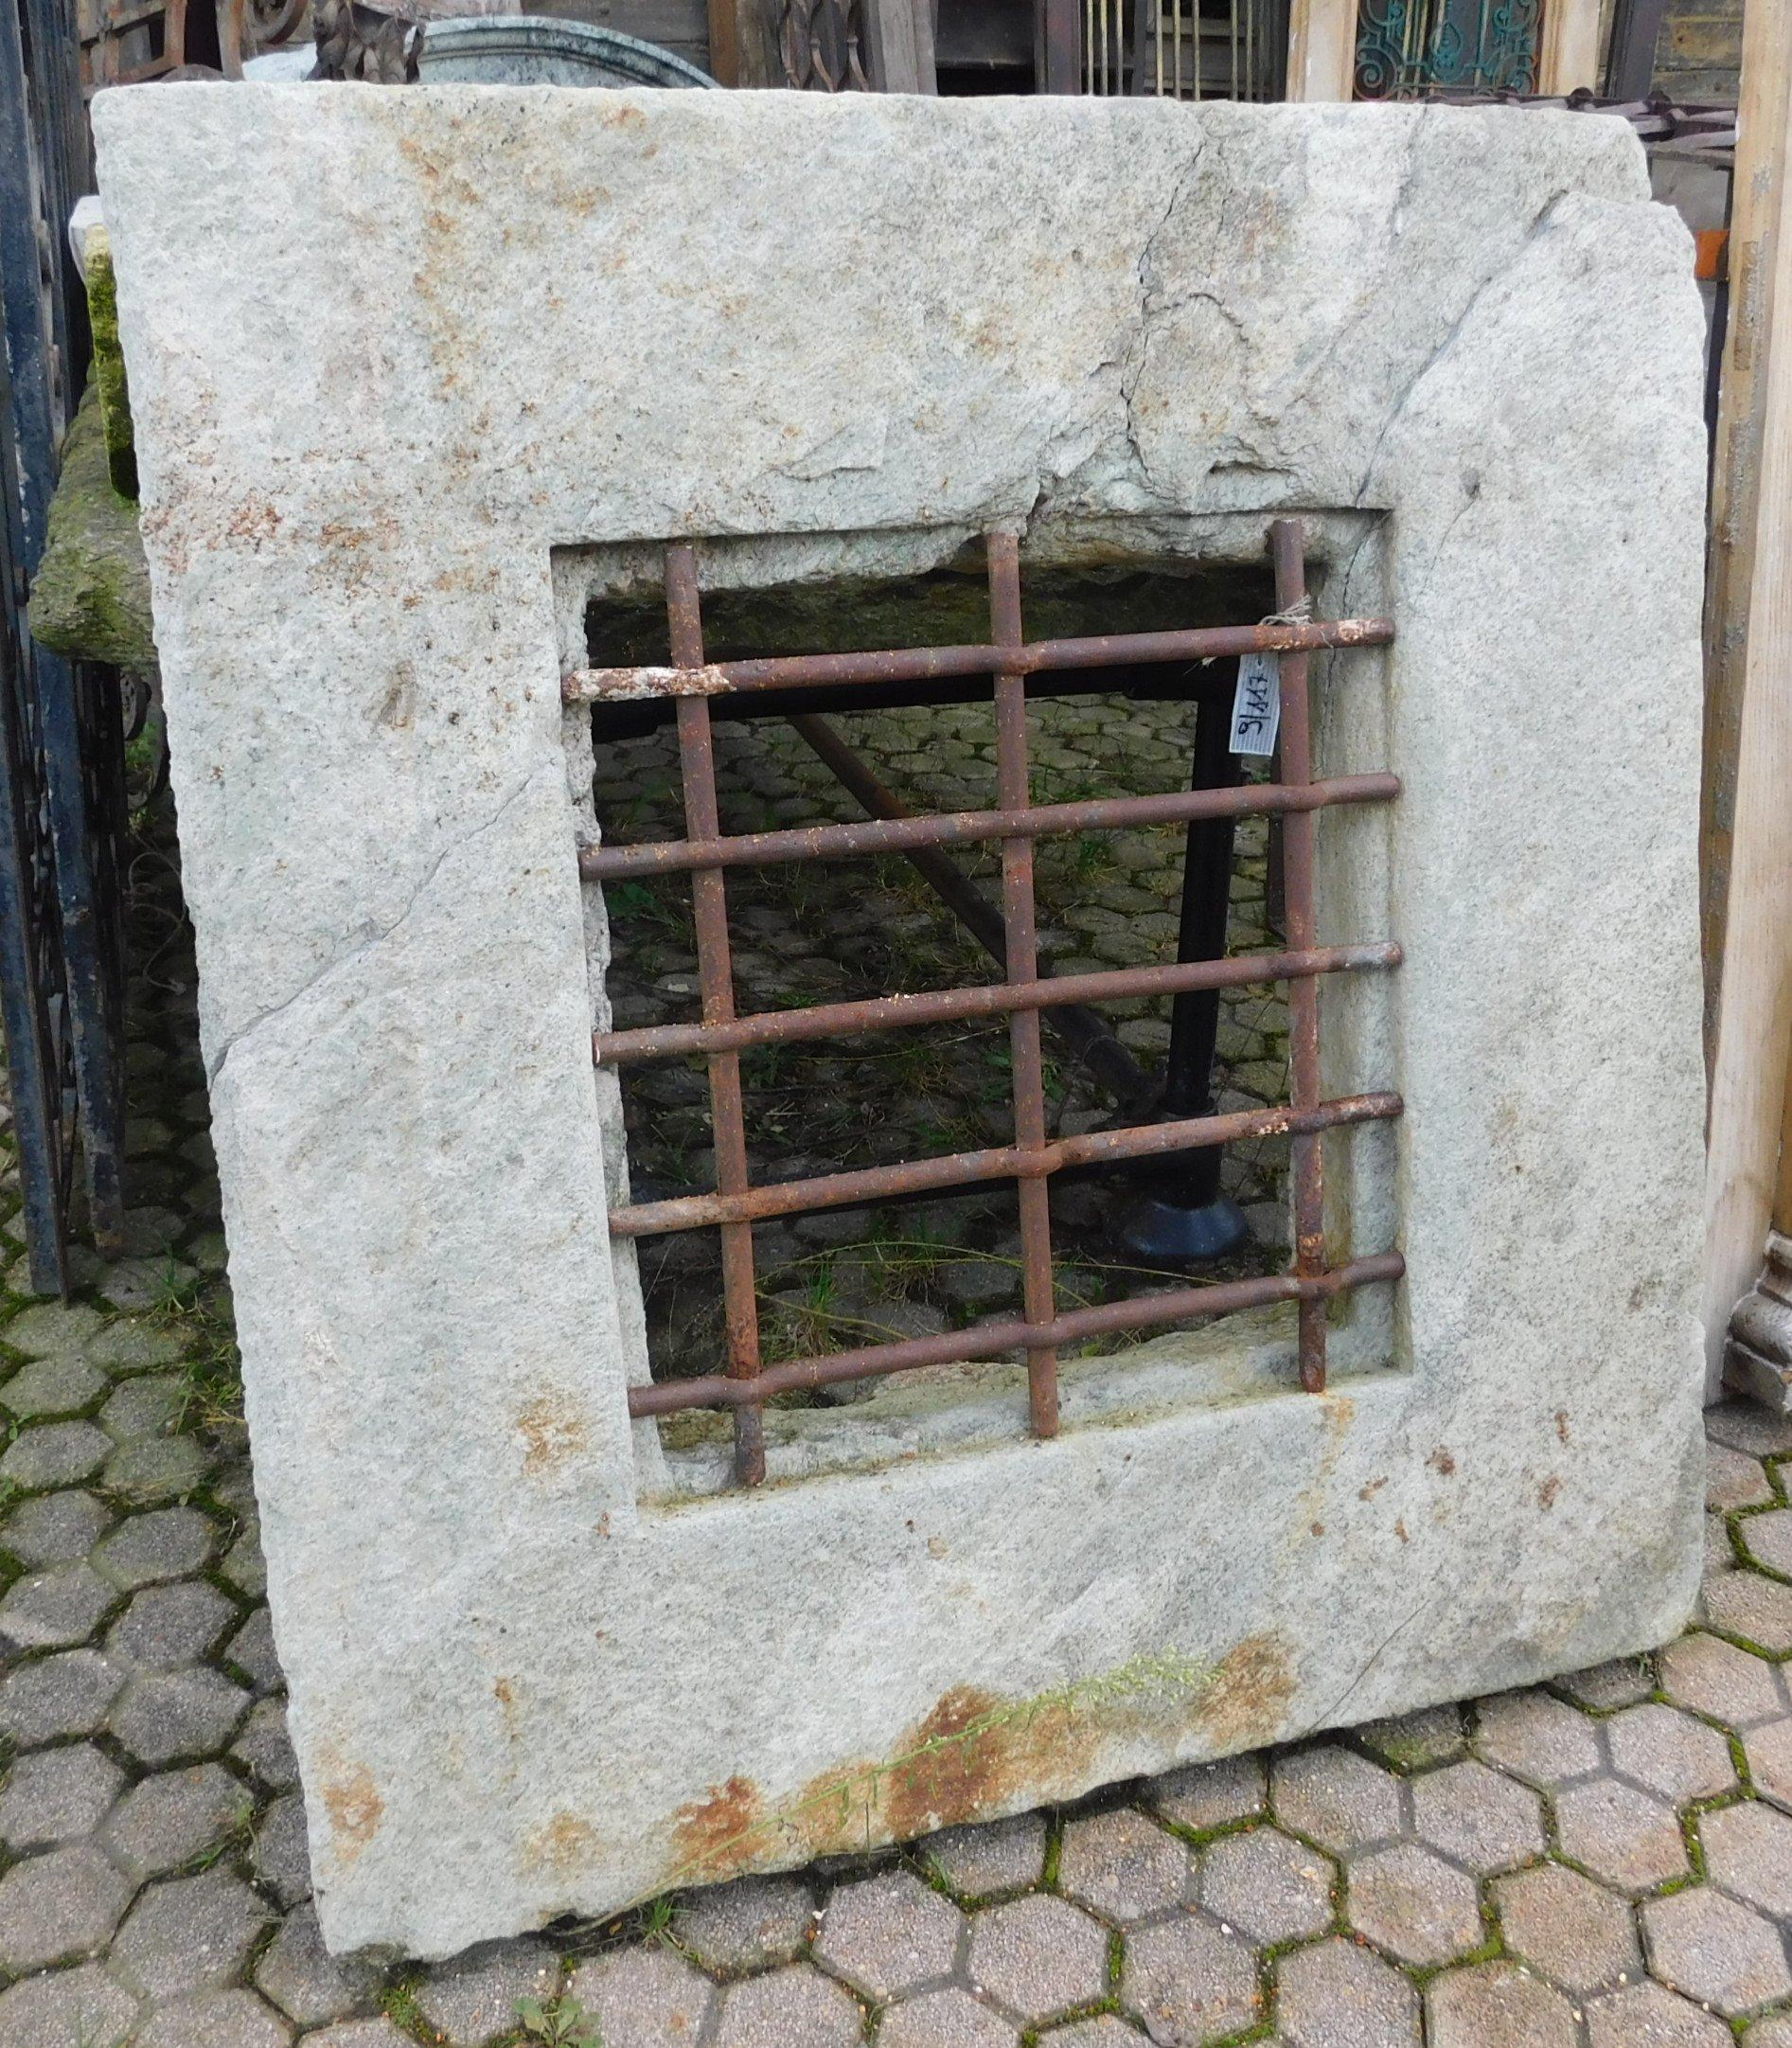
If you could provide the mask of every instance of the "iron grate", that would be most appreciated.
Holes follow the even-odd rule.
[[[1326,1384],[1326,1303],[1355,1287],[1400,1278],[1405,1261],[1394,1252],[1328,1265],[1324,1239],[1321,1139],[1325,1130],[1398,1117],[1404,1105],[1393,1092],[1324,1099],[1320,1089],[1319,976],[1397,966],[1402,954],[1392,941],[1321,947],[1315,931],[1314,816],[1320,809],[1396,798],[1399,782],[1391,773],[1313,778],[1307,671],[1312,651],[1389,644],[1394,628],[1380,619],[1308,620],[1302,523],[1281,519],[1269,528],[1278,614],[1261,624],[1027,643],[1023,635],[1018,538],[1002,531],[985,537],[991,627],[987,644],[706,662],[696,552],[686,543],[667,547],[665,563],[671,666],[577,670],[562,683],[569,705],[655,695],[675,698],[686,839],[580,849],[580,876],[600,882],[647,872],[691,874],[702,1021],[594,1033],[594,1058],[612,1065],[701,1052],[707,1061],[717,1164],[716,1192],[612,1208],[612,1235],[633,1238],[710,1226],[721,1234],[727,1374],[630,1387],[630,1413],[638,1418],[702,1407],[734,1412],[736,1478],[750,1486],[765,1476],[763,1405],[776,1394],[1019,1350],[1026,1353],[1032,1434],[1049,1438],[1058,1427],[1057,1352],[1069,1344],[1289,1299],[1298,1303],[1300,1380],[1311,1392]],[[966,841],[1000,841],[1005,981],[739,1017],[736,1007],[724,876],[731,866],[821,860]],[[710,703],[718,694],[883,682],[994,676],[997,808],[727,836],[719,828]],[[756,1220],[1002,1179],[1014,1180],[1020,1203],[1024,1313],[963,1329],[764,1365],[761,1362],[752,1231]],[[738,1055],[754,1046],[999,1014],[1010,1022],[1013,1145],[754,1186],[749,1169]],[[1284,818],[1285,951],[1051,978],[1038,971],[1033,846],[1039,836],[1251,813]],[[1283,1132],[1291,1137],[1294,1249],[1291,1271],[1065,1310],[1056,1305],[1047,1181],[1062,1168],[1183,1151]],[[1268,783],[1038,806],[1030,803],[1026,676],[1123,662],[1185,662],[1258,650],[1280,654],[1280,779]],[[1289,1104],[1048,1138],[1039,1013],[1061,1005],[1286,980],[1291,1007]]]

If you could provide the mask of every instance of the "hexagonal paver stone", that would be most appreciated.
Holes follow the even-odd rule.
[[[93,1559],[96,1569],[122,1590],[131,1591],[150,1583],[186,1576],[200,1570],[209,1558],[216,1536],[212,1523],[195,1508],[183,1506],[140,1513],[130,1518],[97,1548]]]
[[[1411,1790],[1418,1836],[1482,1877],[1513,1866],[1542,1853],[1546,1844],[1537,1792],[1472,1759],[1416,1779]]]
[[[0,1403],[21,1419],[74,1416],[86,1407],[105,1389],[105,1377],[94,1365],[78,1356],[64,1355],[32,1362],[15,1374],[0,1391]]]
[[[1555,1680],[1552,1684],[1577,1705],[1598,1711],[1607,1711],[1646,1699],[1654,1689],[1655,1682],[1649,1658],[1638,1656],[1614,1659]]]
[[[402,2032],[386,2017],[352,2020],[304,2036],[304,2048],[415,2048],[415,2036]]]
[[[1546,1864],[1497,1880],[1493,1890],[1508,1951],[1574,1994],[1583,1995],[1621,1982],[1641,1970],[1641,1958],[1630,1912],[1624,1902],[1582,1875],[1555,1864]]]
[[[1792,1718],[1784,1718],[1751,1730],[1743,1737],[1749,1772],[1758,1793],[1785,1809],[1792,1810]]]
[[[1786,1703],[1776,1682],[1773,1667],[1760,1658],[1708,1634],[1696,1633],[1680,1638],[1662,1651],[1660,1658],[1662,1690],[1670,1701],[1741,1731],[1785,1712]]]
[[[444,1964],[433,1966],[416,1989],[416,2004],[432,2032],[454,2048],[482,2048],[515,2032],[519,2001],[524,1998],[550,1999],[558,1993],[561,1971],[557,1954],[541,1943],[525,1938],[480,1944]]]
[[[1773,1499],[1772,1488],[1760,1460],[1720,1444],[1707,1443],[1707,1507],[1719,1513],[1765,1503]]]
[[[92,1422],[81,1420],[41,1425],[25,1429],[0,1457],[0,1478],[22,1490],[34,1491],[75,1485],[98,1470],[113,1451],[111,1439]]]
[[[1206,1830],[1262,1814],[1267,1810],[1266,1770],[1262,1756],[1253,1753],[1185,1767],[1155,1779],[1146,1789],[1146,1799],[1165,1819],[1192,1829]]]
[[[1778,1656],[1792,1648],[1792,1588],[1754,1572],[1738,1571],[1707,1585],[1704,1594],[1704,1616],[1711,1628],[1743,1639],[1745,1643]]]
[[[314,1909],[308,1901],[288,1914],[254,1972],[256,1987],[290,2019],[302,2027],[319,2025],[344,2017],[371,2001],[381,1978],[378,1967],[364,1957],[331,1958],[324,1946]]]
[[[1023,2021],[1035,2021],[1100,2001],[1107,1995],[1109,1937],[1103,1927],[1059,1898],[1036,1894],[980,1913],[973,1919],[967,1969],[973,1990],[986,1992]]]
[[[1461,1755],[1466,1744],[1461,1708],[1449,1703],[1365,1723],[1352,1731],[1356,1738],[1377,1761],[1396,1770],[1411,1771],[1448,1762]]]
[[[249,1681],[253,1697],[258,1698],[281,1689],[285,1682],[274,1643],[270,1612],[264,1605],[256,1609],[229,1642],[223,1654]]]
[[[179,2000],[158,2009],[133,2043],[133,2048],[287,2048],[293,2039],[292,2028],[255,1993],[240,1987]]]
[[[1684,1841],[1674,1811],[1649,1793],[1612,1778],[1599,1778],[1568,1790],[1556,1799],[1557,1834],[1563,1852],[1605,1882],[1629,1894],[1640,1894],[1686,1872],[1689,1867]]]
[[[72,1488],[22,1501],[0,1530],[0,1546],[10,1552],[29,1568],[83,1560],[113,1521],[112,1511],[90,1493]]]
[[[1476,1751],[1486,1762],[1535,1786],[1552,1790],[1597,1771],[1602,1763],[1598,1722],[1547,1692],[1532,1689],[1504,1694],[1480,1702]]]
[[[1652,1973],[1664,1984],[1730,2018],[1792,1993],[1792,1980],[1779,1931],[1748,1907],[1702,1886],[1646,1902],[1641,1910],[1642,1931]]]
[[[693,1893],[679,1906],[672,1928],[680,1945],[706,1968],[738,1973],[793,1960],[801,1952],[814,1920],[814,1901],[807,1884],[793,1877],[747,1879]]]
[[[109,1939],[130,1901],[133,1886],[90,1843],[80,1843],[26,1859],[13,1866],[0,1881],[0,1968],[15,1974],[98,1952]]]
[[[0,1638],[14,1647],[26,1649],[67,1648],[91,1638],[103,1612],[116,1597],[115,1593],[83,1561],[28,1575],[15,1581],[0,1604]]]
[[[950,1975],[965,1923],[959,1909],[931,1890],[911,1872],[897,1869],[838,1889],[825,1908],[813,1951],[815,1959],[875,2003],[884,2003]]]
[[[1515,1963],[1498,1962],[1446,1971],[1431,1981],[1425,1995],[1429,2048],[1577,2048],[1576,2015],[1562,1995]]]
[[[708,2017],[715,1993],[710,1982],[682,1957],[662,1947],[643,1946],[614,1951],[579,1967],[568,1986],[568,1995],[594,2022],[604,2048],[661,2048],[664,2043],[695,2042]]]
[[[938,1832],[917,1844],[919,1856],[954,1890],[972,1898],[1019,1890],[1038,1882],[1043,1871],[1047,1834],[1044,1817],[1037,1812],[985,1825],[961,1826]]]
[[[113,1372],[132,1373],[175,1363],[182,1356],[185,1347],[178,1333],[149,1319],[123,1318],[113,1323],[85,1345],[85,1355]]]
[[[1464,1872],[1419,1845],[1406,1843],[1352,1862],[1348,1874],[1347,1916],[1352,1927],[1402,1962],[1413,1965],[1439,1965],[1478,1946],[1484,1935],[1475,1883]]]
[[[732,1986],[722,1992],[720,2011],[712,2048],[857,2048],[863,2032],[863,2013],[850,1994],[806,1965],[799,1964]],[[612,2036],[604,2029],[601,2036],[608,2048]],[[616,2048],[630,2048],[626,2036]],[[640,2048],[648,2048],[643,2036]]]
[[[1717,1442],[1758,1457],[1776,1456],[1792,1449],[1792,1431],[1786,1419],[1749,1400],[1735,1398],[1706,1410],[1705,1422],[1708,1442]]]
[[[132,1789],[113,1812],[100,1835],[101,1844],[117,1864],[138,1879],[161,1875],[185,1863],[218,1843],[246,1821],[254,1803],[249,1790],[215,1762],[197,1768],[148,1776]]]
[[[1792,2014],[1783,2013],[1756,2022],[1749,2027],[1745,2038],[1746,2048],[1792,2048]],[[1727,2048],[1733,2036],[1726,2034],[1724,2040]],[[1606,2048],[1602,2042],[1598,2048]]]
[[[105,1466],[101,1482],[109,1492],[122,1499],[140,1504],[177,1500],[192,1491],[204,1477],[208,1459],[198,1442],[190,1436],[164,1435],[131,1439],[116,1448]]]
[[[894,2007],[884,2015],[878,2032],[878,2048],[1018,2048],[1019,2030],[958,1987],[935,1990]]]
[[[1735,2038],[1730,2028],[1713,2015],[1655,1983],[1645,1982],[1600,1998],[1587,2006],[1586,2022],[1588,2048],[1733,2048]],[[1755,2038],[1750,2034],[1749,2048],[1756,2048]]]
[[[1323,1932],[1332,1921],[1332,1887],[1337,1872],[1326,1856],[1267,1825],[1214,1841],[1202,1851],[1199,1881],[1201,1905],[1224,1928],[1236,1928],[1256,1944],[1281,1942]]]
[[[13,1763],[0,1790],[0,1840],[14,1853],[83,1838],[98,1825],[115,1800],[123,1780],[121,1772],[98,1750],[83,1744],[27,1754]]]
[[[1141,2017],[1151,2038],[1162,2048],[1190,2048],[1237,2032],[1261,2018],[1264,2002],[1250,1945],[1199,1915],[1185,1914],[1133,1932],[1127,1941],[1121,1994],[1123,2003]]]
[[[1420,2048],[1421,2012],[1418,1993],[1401,1973],[1365,1949],[1346,1939],[1336,1937],[1282,1957],[1277,1969],[1276,2019],[1289,2048]]]
[[[1110,2013],[1072,2021],[1040,2037],[1045,2048],[1146,2048],[1148,2037],[1127,2021]],[[1267,2042],[1262,2048],[1279,2048],[1276,2042]]]
[[[101,1299],[121,1310],[149,1309],[186,1286],[194,1278],[193,1270],[183,1262],[165,1256],[118,1259],[106,1267],[97,1288]],[[146,1176],[140,1168],[137,1177],[140,1184]]]
[[[227,1868],[218,1868],[196,1877],[165,1881],[149,1887],[139,1897],[112,1946],[111,1961],[115,1974],[157,2002],[225,1986],[238,1974],[256,1938],[271,1915],[263,1900]]]
[[[1792,1923],[1792,1819],[1765,1803],[1750,1800],[1701,1816],[1698,1826],[1711,1882],[1783,1922]]]
[[[95,1418],[117,1441],[160,1434],[177,1425],[186,1404],[186,1389],[178,1376],[158,1375],[131,1380],[115,1391]]]
[[[287,1728],[284,1700],[273,1699],[258,1702],[251,1711],[229,1754],[252,1772],[260,1784],[274,1790],[287,1790],[298,1784],[297,1765]]]
[[[1743,1518],[1737,1524],[1749,1554],[1760,1563],[1774,1571],[1792,1576],[1792,1510],[1780,1508],[1762,1514]],[[1756,1499],[1770,1498],[1768,1490],[1752,1497]],[[1732,1505],[1749,1505],[1739,1501]]]
[[[219,1672],[202,1665],[174,1671],[148,1673],[133,1680],[110,1714],[109,1726],[118,1740],[146,1765],[156,1766],[189,1757],[199,1758],[217,1754],[226,1746],[249,1703],[247,1693]]]
[[[1630,1708],[1613,1718],[1606,1729],[1614,1767],[1624,1776],[1677,1805],[1695,1797],[1710,1796],[1734,1786],[1736,1779],[1727,1742],[1717,1731],[1679,1710],[1654,1702]]]
[[[23,1980],[0,1995],[0,2048],[60,2048],[64,2041],[72,2048],[125,2048],[138,2002],[96,1963]]]
[[[1136,1808],[1127,1808],[1073,1821],[1065,1828],[1058,1864],[1058,1886],[1065,1896],[1122,1925],[1184,1902],[1191,1878],[1189,1849]]]
[[[1356,1753],[1331,1743],[1275,1757],[1271,1773],[1271,1806],[1278,1822],[1340,1855],[1397,1835],[1401,1817],[1401,1781]]]
[[[171,1669],[198,1660],[210,1649],[240,1611],[215,1588],[200,1579],[148,1587],[134,1595],[126,1611],[106,1635],[107,1651],[142,1669]]]
[[[274,1802],[259,1819],[255,1831],[254,1866],[257,1879],[287,1907],[311,1896],[311,1879],[306,1821],[301,1795],[295,1790]]]
[[[258,1524],[254,1524],[245,1529],[228,1552],[221,1568],[223,1576],[247,1598],[257,1599],[266,1595],[266,1570],[260,1545]]]
[[[44,1303],[28,1308],[7,1324],[0,1334],[6,1344],[29,1359],[72,1354],[81,1350],[103,1326],[104,1318],[90,1306]]]
[[[21,1748],[38,1746],[62,1737],[92,1734],[126,1680],[123,1668],[92,1648],[77,1648],[19,1666],[0,1683],[0,1732]]]

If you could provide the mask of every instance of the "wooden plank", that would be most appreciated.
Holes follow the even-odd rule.
[[[1602,80],[1600,25],[1600,0],[1545,0],[1538,55],[1538,92],[1546,96],[1564,95],[1583,88],[1597,92]]]
[[[933,96],[938,93],[931,0],[862,0],[865,9],[868,72],[874,91]]]
[[[1291,0],[1289,18],[1286,97],[1291,101],[1345,101],[1353,98],[1357,31],[1357,0]]]
[[[1782,227],[1792,105],[1792,9],[1787,0],[1751,0],[1747,11],[1730,258],[1731,285],[1715,463],[1707,601],[1707,696],[1701,845],[1708,1056],[1711,1074],[1704,1313],[1709,1388],[1714,1398],[1720,1381],[1723,1344],[1732,1309],[1751,1285],[1761,1259],[1778,1177],[1781,1125],[1792,1026],[1792,238]]]

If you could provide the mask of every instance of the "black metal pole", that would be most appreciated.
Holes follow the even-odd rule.
[[[1139,1174],[1142,1193],[1116,1219],[1115,1234],[1126,1250],[1148,1262],[1181,1263],[1217,1259],[1239,1248],[1249,1235],[1243,1212],[1219,1189],[1223,1149],[1211,1148],[1172,1155]],[[1191,820],[1186,831],[1178,950],[1178,962],[1222,958],[1226,952],[1235,823],[1223,819]],[[1213,989],[1185,991],[1174,998],[1163,1087],[1154,1114],[1165,1121],[1211,1113],[1220,992]],[[1191,787],[1224,788],[1239,781],[1238,759],[1231,753],[1231,695],[1209,692],[1198,700]]]

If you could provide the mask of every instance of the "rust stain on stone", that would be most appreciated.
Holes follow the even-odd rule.
[[[1276,1740],[1282,1731],[1287,1705],[1296,1689],[1296,1679],[1284,1643],[1274,1634],[1260,1634],[1243,1639],[1221,1661],[1209,1686],[1201,1693],[1193,1717],[1195,1726],[1224,1749],[1259,1747]]]
[[[561,1811],[544,1827],[529,1837],[526,1852],[533,1861],[544,1864],[559,1877],[569,1877],[588,1861],[596,1840],[595,1832],[589,1823],[569,1812]]]
[[[540,1476],[589,1448],[587,1418],[562,1398],[544,1397],[521,1411],[516,1424],[526,1445],[523,1469],[527,1476]]]
[[[681,1870],[695,1878],[704,1874],[719,1878],[750,1864],[760,1848],[762,1800],[755,1785],[737,1773],[719,1786],[712,1787],[702,1798],[681,1807],[674,1821],[674,1838],[679,1850]]]
[[[1558,1475],[1550,1475],[1539,1487],[1537,1498],[1539,1508],[1545,1512],[1552,1510],[1563,1482]]]
[[[386,1806],[366,1765],[356,1763],[336,1774],[323,1786],[323,1802],[331,1825],[338,1858],[345,1866],[352,1863],[377,1832]]]
[[[1440,1445],[1434,1449],[1426,1461],[1428,1465],[1445,1477],[1452,1476],[1457,1469],[1457,1460],[1446,1447]]]

